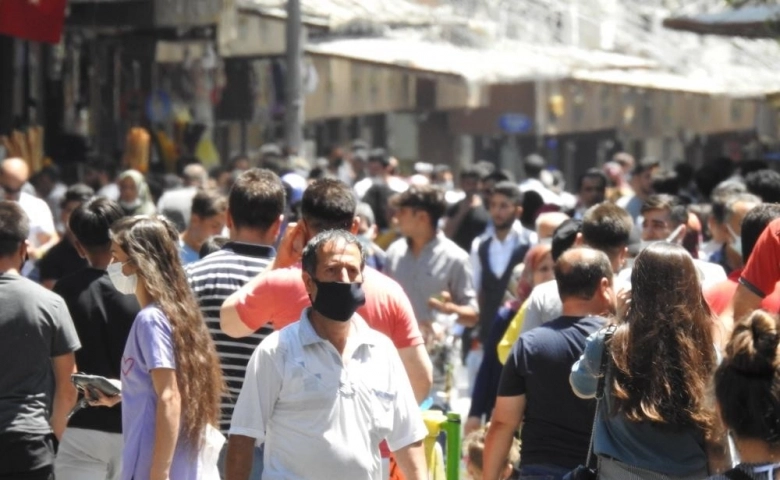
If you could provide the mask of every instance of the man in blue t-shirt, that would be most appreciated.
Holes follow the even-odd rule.
[[[612,270],[609,259],[603,252],[587,248],[575,248],[563,253],[555,264],[555,275],[563,307],[560,317],[521,335],[515,344],[502,372],[497,399],[485,445],[484,472],[485,478],[498,478],[499,473],[503,470],[514,433],[523,424],[521,439],[523,447],[519,479],[544,475],[557,479],[585,461],[596,402],[579,399],[575,396],[569,384],[570,367],[577,361],[584,350],[588,336],[603,327],[606,321],[602,316],[614,310],[615,298],[612,283]]]

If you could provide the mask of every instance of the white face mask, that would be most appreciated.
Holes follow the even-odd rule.
[[[123,274],[122,270],[124,263],[114,262],[107,267],[107,272],[112,283],[117,290],[121,293],[127,295],[135,294],[137,283],[137,274],[127,275]]]

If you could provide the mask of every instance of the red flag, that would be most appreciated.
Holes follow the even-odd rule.
[[[56,44],[60,42],[65,18],[65,12],[67,0],[0,0],[0,34],[6,35],[28,40]]]

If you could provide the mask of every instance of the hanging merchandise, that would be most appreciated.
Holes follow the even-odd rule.
[[[165,171],[168,173],[176,173],[176,163],[178,156],[176,145],[170,137],[165,131],[160,129],[155,132],[155,135],[159,149],[159,153],[164,166]]]
[[[0,0],[0,34],[38,42],[56,44],[60,42],[65,18],[67,0],[14,0],[6,1]]]
[[[149,171],[150,149],[150,135],[144,128],[136,127],[130,129],[127,135],[122,163],[125,168],[133,169],[145,174]]]
[[[206,131],[202,136],[195,150],[195,155],[207,169],[220,165],[220,159],[219,154],[212,140],[210,131]]]
[[[39,126],[33,126],[24,131],[15,130],[8,136],[0,136],[0,142],[3,146],[7,157],[17,157],[25,160],[31,172],[37,172],[47,165],[51,164],[51,160],[44,157],[44,129]]]

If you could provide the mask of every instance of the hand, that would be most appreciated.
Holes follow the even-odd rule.
[[[450,314],[452,309],[451,310],[452,302],[452,298],[449,292],[444,291],[437,297],[430,297],[428,301],[428,305],[429,307],[445,314]]]
[[[112,407],[121,402],[121,394],[113,396],[107,396],[100,391],[93,389],[89,389],[84,392],[90,406],[97,406]]]
[[[482,428],[482,423],[481,418],[477,417],[470,416],[467,420],[464,425],[464,432],[463,434],[464,438],[469,435],[469,434]]]
[[[165,471],[163,472],[150,472],[149,480],[170,480],[169,477],[169,472]]]
[[[298,223],[289,223],[284,235],[279,245],[276,258],[274,262],[274,268],[286,268],[294,265],[301,260],[302,252],[305,245],[305,232],[303,226]]]
[[[632,290],[628,289],[622,289],[617,293],[616,300],[616,314],[617,318],[621,320],[625,318],[631,303],[631,296]]]

